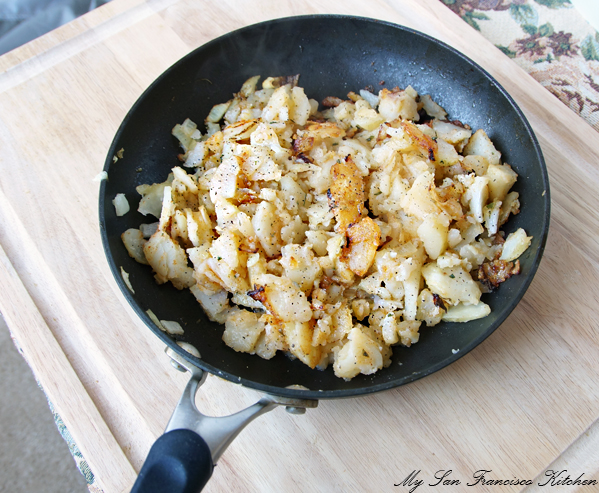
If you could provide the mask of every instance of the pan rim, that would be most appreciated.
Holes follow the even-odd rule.
[[[106,184],[103,180],[100,186],[99,215],[102,242],[105,254],[114,278],[127,301],[148,328],[164,343],[180,355],[205,371],[229,381],[262,392],[291,398],[326,399],[347,398],[378,393],[411,383],[451,365],[479,345],[504,323],[526,293],[539,268],[548,236],[551,204],[548,172],[539,142],[527,118],[511,96],[496,79],[483,68],[467,56],[439,39],[411,28],[387,21],[367,17],[337,14],[312,14],[277,18],[259,22],[228,32],[209,41],[192,50],[163,71],[140,95],[127,113],[116,132],[106,157],[104,171],[108,172],[112,163],[112,157],[116,154],[118,142],[131,116],[151,91],[156,86],[174,70],[201,50],[205,50],[230,38],[251,30],[262,29],[273,25],[302,20],[321,19],[345,19],[361,23],[373,23],[396,29],[426,40],[457,56],[477,71],[500,92],[522,123],[533,146],[541,171],[541,180],[545,190],[540,243],[531,261],[531,267],[526,279],[508,305],[502,308],[501,314],[495,322],[486,330],[468,344],[460,348],[459,352],[452,354],[432,365],[423,371],[371,385],[354,388],[327,390],[306,389],[282,387],[260,383],[223,370],[192,355],[180,347],[174,340],[157,328],[133,297],[121,276],[120,270],[111,252],[105,226]]]

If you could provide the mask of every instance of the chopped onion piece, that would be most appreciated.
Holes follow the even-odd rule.
[[[442,318],[444,321],[451,322],[466,322],[486,317],[491,311],[489,306],[483,302],[479,302],[478,304],[466,305],[461,303],[455,306],[450,307]]]
[[[115,198],[112,202],[115,207],[117,217],[118,216],[122,216],[129,212],[130,208],[129,204],[126,198],[125,194],[120,193],[115,196]]]
[[[144,238],[149,238],[157,231],[159,222],[155,222],[150,224],[144,224],[146,223],[140,224],[139,228]]]
[[[120,267],[121,273],[121,277],[122,275],[123,280],[128,288],[131,292],[131,293],[135,294],[135,292],[131,284],[129,277],[129,273],[124,270],[122,266]]]
[[[178,345],[183,349],[194,356],[198,358],[202,358],[199,352],[196,347],[186,342],[181,341],[177,341],[177,345]]]
[[[155,324],[159,329],[166,332],[166,330],[160,321],[151,309],[148,309],[146,312],[149,317]]]
[[[359,91],[360,96],[369,103],[369,104],[373,109],[377,107],[379,103],[379,97],[369,91],[363,89]]]
[[[184,331],[182,327],[178,322],[174,321],[160,320],[162,321],[160,321],[166,332],[172,335],[181,335],[185,332]]]
[[[93,181],[96,182],[100,182],[103,180],[108,180],[108,175],[106,171],[103,171],[94,177]]]

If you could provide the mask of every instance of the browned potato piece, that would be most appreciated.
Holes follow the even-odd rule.
[[[350,269],[358,276],[364,276],[368,271],[374,260],[377,249],[381,241],[381,231],[379,226],[369,217],[365,217],[357,223],[350,226],[347,231],[349,246],[344,250],[342,259],[348,263]]]
[[[314,329],[314,320],[306,322],[287,322],[283,324],[283,331],[288,343],[290,352],[311,368],[315,368],[320,361],[322,352],[322,346],[312,346],[312,340]]]
[[[430,137],[426,135],[415,125],[413,123],[402,121],[401,125],[404,130],[409,136],[414,146],[428,159],[433,162],[437,160],[438,147],[436,142]]]
[[[363,208],[365,197],[365,189],[364,182],[359,170],[349,154],[344,160],[340,160],[330,169],[333,177],[333,183],[328,192],[329,205],[335,217],[336,222],[335,229],[337,233],[344,234],[349,226],[354,223],[360,218]]]

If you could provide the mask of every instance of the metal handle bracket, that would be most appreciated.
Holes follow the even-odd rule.
[[[194,431],[204,439],[210,450],[214,465],[229,445],[245,427],[249,423],[259,416],[268,412],[278,406],[285,406],[288,412],[295,414],[303,414],[307,408],[315,408],[318,404],[318,400],[287,398],[275,395],[265,394],[259,401],[245,409],[234,414],[220,417],[206,416],[199,411],[195,403],[195,399],[198,389],[205,381],[208,374],[188,361],[167,346],[166,353],[172,359],[171,363],[180,371],[189,372],[191,376],[165,430],[167,432],[178,429],[189,429]]]

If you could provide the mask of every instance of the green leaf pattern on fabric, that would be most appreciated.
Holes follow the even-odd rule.
[[[476,29],[480,31],[480,28],[476,20],[489,20],[489,18],[486,14],[479,12],[473,11],[469,11],[464,13],[462,17],[466,22]]]
[[[507,55],[508,57],[513,58],[516,56],[516,52],[515,52],[511,50],[507,47],[506,46],[496,45],[496,47],[500,49],[503,53]]]
[[[510,14],[515,21],[522,25],[529,25],[536,26],[538,23],[538,14],[535,8],[530,5],[526,4],[511,4],[509,10]]]
[[[594,60],[595,61],[599,61],[599,43],[597,37],[593,37],[589,34],[582,42],[580,47],[583,57],[588,61]]]
[[[555,31],[551,23],[545,23],[538,28],[538,32],[540,36],[548,37],[549,36],[553,35]]]
[[[533,35],[537,33],[538,31],[538,29],[536,25],[530,24],[523,24],[522,27],[523,31],[530,35]]]
[[[535,0],[535,2],[546,7],[555,9],[556,8],[561,8],[567,6],[571,6],[571,4],[570,0]]]

